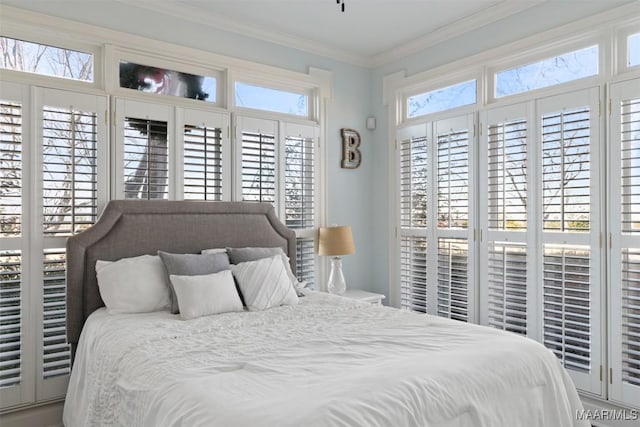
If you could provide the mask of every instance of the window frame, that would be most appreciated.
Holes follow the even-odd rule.
[[[584,35],[558,43],[547,44],[529,49],[521,54],[513,55],[503,60],[493,60],[486,70],[486,105],[495,104],[509,104],[520,101],[525,101],[534,97],[543,97],[547,94],[551,95],[561,92],[566,92],[595,85],[602,81],[610,71],[606,59],[609,50],[602,36],[588,33]],[[594,46],[598,46],[598,73],[594,75],[518,93],[496,97],[496,85],[497,73],[511,69],[525,66],[566,54],[588,48]]]
[[[320,97],[320,89],[317,84],[299,79],[291,79],[276,75],[267,75],[250,72],[235,72],[230,75],[228,81],[228,105],[230,110],[235,113],[241,115],[260,117],[270,119],[298,122],[306,122],[308,121],[318,123],[321,109],[319,101]],[[298,94],[307,96],[307,107],[308,111],[306,116],[240,106],[236,105],[236,94],[235,87],[236,83],[242,83],[274,90]]]
[[[428,79],[426,84],[422,83],[408,86],[404,86],[396,93],[397,101],[398,117],[399,121],[398,125],[409,126],[412,124],[418,124],[428,120],[451,117],[453,115],[462,114],[475,111],[482,103],[485,83],[480,69],[475,70],[471,69],[461,73],[447,73],[445,77],[439,77]],[[476,99],[475,103],[435,112],[408,118],[408,101],[410,97],[443,89],[465,83],[473,80],[476,82]]]
[[[104,86],[107,92],[121,98],[129,98],[152,103],[164,103],[194,108],[205,108],[216,107],[223,111],[226,105],[225,88],[225,73],[223,67],[217,67],[197,61],[186,62],[184,59],[175,57],[170,54],[162,55],[147,54],[132,50],[108,45],[105,49],[106,72]],[[119,66],[122,61],[196,75],[216,78],[216,102],[205,101],[175,96],[151,93],[120,87],[119,78]]]
[[[617,73],[622,75],[630,73],[640,72],[640,64],[633,66],[628,66],[628,59],[629,45],[628,41],[630,36],[638,34],[640,35],[640,18],[634,22],[627,25],[621,26],[615,30],[616,50],[616,54],[617,60],[615,65]]]

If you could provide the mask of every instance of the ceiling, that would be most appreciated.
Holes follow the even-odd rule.
[[[348,58],[357,58],[362,62],[382,62],[401,46],[405,51],[410,44],[422,48],[499,20],[543,2],[543,0],[344,0],[345,11],[341,13],[341,5],[334,0],[179,0],[159,2],[141,2],[139,6],[206,24],[222,29],[322,54],[328,52]]]
[[[133,13],[131,6],[144,9],[147,14],[159,14],[242,35],[365,66],[376,66],[389,63],[455,37],[495,24],[497,30],[496,43],[500,32],[509,31],[509,18],[516,14],[529,13],[535,18],[527,24],[529,33],[541,32],[550,25],[561,25],[582,17],[638,0],[342,0],[345,4],[345,12],[341,12],[341,5],[333,0],[0,0],[0,4],[4,4],[77,20],[85,18],[94,24],[110,28],[115,17]]]

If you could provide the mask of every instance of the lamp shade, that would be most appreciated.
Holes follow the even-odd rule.
[[[351,254],[355,253],[355,246],[353,241],[351,227],[349,226],[336,226],[334,227],[322,227],[319,229],[318,244],[318,255],[323,256],[338,256]]]

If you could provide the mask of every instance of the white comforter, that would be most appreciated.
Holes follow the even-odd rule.
[[[182,321],[167,312],[131,315],[111,315],[100,309],[89,318],[82,333],[65,404],[64,417],[65,427],[112,426],[208,426],[238,427],[375,426],[564,427],[583,425],[576,420],[576,410],[582,408],[573,384],[555,356],[538,343],[510,333],[389,308],[383,308],[315,292],[295,306],[286,306],[261,312],[232,313]]]

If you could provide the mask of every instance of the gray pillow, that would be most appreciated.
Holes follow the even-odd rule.
[[[194,276],[211,274],[230,269],[229,259],[226,253],[210,254],[176,254],[159,251],[158,252],[167,273],[166,280],[171,296],[171,312],[175,314],[179,313],[179,309],[177,296],[169,277],[170,275],[185,276]]]
[[[292,271],[288,256],[285,253],[281,247],[257,247],[231,248],[227,247],[226,249],[231,263],[235,265],[245,262],[255,261],[266,258],[269,258],[276,255],[280,255],[285,266],[286,272],[297,295],[301,297],[298,287],[298,279]]]

